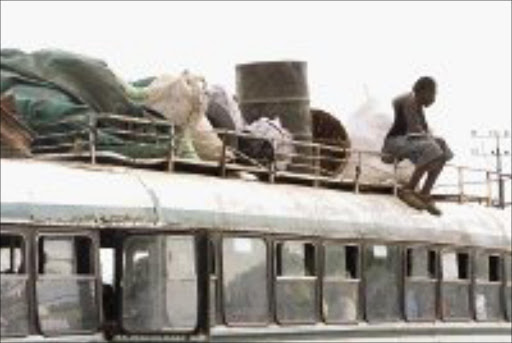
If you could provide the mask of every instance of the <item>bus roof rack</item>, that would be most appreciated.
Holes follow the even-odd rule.
[[[213,175],[224,177],[243,172],[255,175],[258,179],[272,183],[288,183],[318,187],[333,188],[357,192],[370,192],[396,195],[400,184],[398,173],[400,167],[398,161],[394,161],[389,167],[382,163],[380,168],[367,159],[380,160],[390,156],[383,156],[380,152],[342,147],[327,142],[319,143],[293,140],[267,139],[243,132],[224,130],[214,130],[222,143],[217,159],[204,160],[182,156],[177,153],[178,140],[183,139],[172,124],[166,121],[152,118],[135,118],[117,114],[88,112],[87,118],[74,116],[58,121],[44,124],[48,129],[46,134],[34,135],[31,148],[33,156],[39,159],[66,161],[87,161],[93,164],[99,163],[118,164],[132,167]],[[497,202],[492,185],[496,182],[510,182],[512,175],[481,169],[449,165],[447,169],[456,170],[457,176],[450,178],[456,183],[437,185],[434,197],[437,201],[474,202],[495,206]],[[273,147],[285,144],[289,146],[288,153],[282,153],[273,148],[270,154],[264,153],[259,156],[249,156],[234,143],[242,140],[254,142]],[[321,168],[324,161],[339,163],[340,167],[336,172]],[[2,117],[7,116],[16,118],[13,108],[4,105],[2,100]],[[364,176],[369,170],[379,176],[376,181]],[[79,121],[82,125],[71,130],[68,124]],[[478,180],[464,178],[471,173],[479,174]],[[475,194],[467,191],[477,185],[481,190]],[[504,201],[498,201],[499,207],[505,207]],[[442,189],[451,189],[451,192],[438,192]],[[102,134],[103,142],[97,138]]]

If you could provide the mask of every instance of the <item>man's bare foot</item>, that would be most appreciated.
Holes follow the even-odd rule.
[[[418,210],[423,210],[427,208],[427,206],[425,202],[419,197],[417,193],[410,189],[407,188],[403,188],[398,190],[398,198],[400,199],[408,205]]]
[[[425,208],[429,213],[433,215],[439,216],[443,213],[442,212],[439,208],[435,206],[435,204],[430,195],[428,195],[421,193],[416,193],[417,196],[424,202],[426,206]]]

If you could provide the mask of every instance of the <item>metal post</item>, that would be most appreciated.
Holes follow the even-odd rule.
[[[398,162],[399,162],[397,158],[394,158],[393,161],[393,195],[396,197],[398,194]]]
[[[226,139],[227,133],[228,132],[224,131],[221,133],[222,141],[222,147],[220,159],[220,173],[221,177],[225,177],[226,175],[226,152],[227,148]]]
[[[269,165],[269,182],[271,183],[275,183],[275,179],[276,165],[274,160],[272,160]]]
[[[360,189],[359,179],[360,177],[361,171],[361,167],[362,159],[361,152],[358,151],[357,153],[358,159],[357,166],[356,164],[355,179],[355,193],[359,193]]]
[[[175,137],[175,129],[174,125],[171,124],[169,128],[169,135],[170,137],[169,142],[169,146],[167,160],[167,170],[170,172],[174,171],[174,157],[175,143],[174,145]]]
[[[488,171],[486,171],[486,179],[487,197],[487,206],[492,206],[492,192],[491,177],[491,173]]]
[[[91,111],[89,113],[89,146],[90,150],[91,164],[96,164],[96,119],[95,112]]]
[[[270,183],[275,183],[276,164],[276,162],[275,153],[269,164],[268,170],[269,174],[269,175],[268,179]],[[270,141],[272,147],[276,146],[275,141],[276,140],[272,139]]]
[[[314,180],[313,184],[314,188],[319,186],[320,170],[321,166],[320,163],[320,159],[321,153],[319,144],[315,144],[314,147]]]
[[[504,181],[502,175],[502,163],[501,159],[500,142],[500,136],[496,134],[496,168],[498,180],[498,186],[499,202],[498,207],[502,208],[506,207],[505,206]]]
[[[463,171],[463,167],[459,167],[461,166],[457,167],[458,171],[458,180],[459,198],[459,202],[462,203],[464,202],[464,186]]]
[[[506,156],[509,152],[508,150],[502,150],[501,145],[501,139],[510,139],[509,133],[506,129],[503,135],[497,130],[492,130],[486,135],[478,135],[477,130],[472,130],[472,136],[477,138],[490,139],[495,139],[495,143],[496,145],[495,150],[491,151],[491,155],[494,155],[496,159],[496,179],[498,187],[498,196],[497,203],[494,201],[492,201],[492,205],[496,205],[501,208],[505,208],[505,188],[504,181],[502,173],[502,159],[501,159],[503,152]],[[490,156],[488,154],[475,150],[475,155],[486,156]]]

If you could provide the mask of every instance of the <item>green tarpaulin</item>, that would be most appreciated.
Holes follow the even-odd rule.
[[[19,50],[9,49],[1,49],[0,91],[3,95],[14,94],[17,111],[28,126],[40,135],[61,132],[79,132],[89,128],[89,114],[94,113],[114,113],[122,116],[151,119],[162,119],[163,117],[153,112],[146,111],[144,107],[131,100],[116,76],[103,61],[78,54],[57,50],[42,50],[31,53],[25,53]],[[142,145],[140,141],[128,139],[126,135],[120,135],[112,132],[109,128],[99,127],[97,131],[97,149],[118,152],[130,158],[165,157],[169,141],[147,142]],[[50,125],[71,118],[61,125]],[[53,144],[62,143],[58,138]]]

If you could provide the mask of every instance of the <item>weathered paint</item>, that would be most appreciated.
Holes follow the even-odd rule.
[[[122,168],[96,169],[89,166],[81,167],[74,165],[63,165],[33,161],[26,161],[2,160],[1,195],[2,203],[1,216],[3,221],[11,219],[38,223],[87,224],[98,225],[152,223],[157,221],[153,200],[147,190],[143,188],[137,177],[128,175]]]
[[[225,342],[260,342],[264,341],[273,342],[510,342],[510,323],[446,323],[442,322],[420,323],[396,323],[368,324],[363,322],[356,325],[329,325],[321,324],[305,326],[296,326],[286,327],[274,325],[258,328],[241,328],[219,327],[212,329],[212,341]]]
[[[194,174],[168,173],[127,168],[78,164],[63,164],[31,160],[1,160],[1,222],[15,222],[84,225],[107,227],[142,226],[150,228],[194,227],[221,228],[225,230],[264,230],[276,233],[319,235],[335,238],[361,238],[405,241],[432,241],[450,244],[479,245],[510,250],[511,240],[510,225],[511,221],[510,212],[474,204],[439,203],[444,215],[438,217],[409,208],[391,195],[365,194],[282,184],[270,184],[233,179],[225,179]]]
[[[372,324],[361,323],[357,325],[326,325],[322,324],[303,326],[294,325],[286,327],[273,325],[262,327],[214,327],[209,338],[203,336],[186,339],[180,339],[168,336],[136,336],[130,337],[122,336],[116,337],[116,342],[164,342],[197,341],[222,342],[511,342],[510,323],[451,323],[436,322],[432,323],[394,323]],[[94,335],[45,337],[36,335],[20,338],[2,338],[2,342],[9,343],[44,342],[107,342],[100,333]]]

